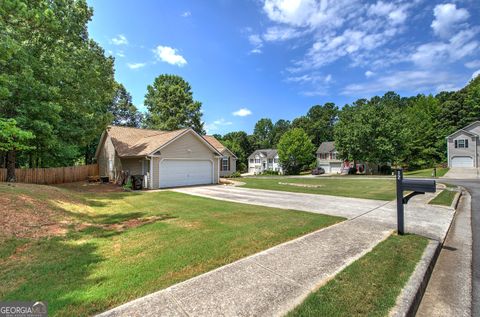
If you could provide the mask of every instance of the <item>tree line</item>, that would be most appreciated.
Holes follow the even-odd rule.
[[[164,74],[157,77],[146,89],[145,101],[146,113],[139,112],[126,88],[114,80],[114,58],[106,55],[104,49],[88,36],[87,24],[94,13],[84,0],[3,0],[0,9],[0,166],[8,168],[8,180],[14,180],[14,167],[52,167],[91,163],[101,134],[109,124],[167,130],[191,127],[200,134],[205,134],[201,111],[202,103],[193,99],[192,86],[180,76]],[[291,121],[283,119],[274,122],[269,118],[262,118],[256,123],[252,135],[240,130],[215,136],[237,155],[239,172],[247,170],[247,158],[254,150],[262,148],[278,148],[282,163],[288,173],[295,173],[314,164],[316,148],[324,141],[334,141],[341,157],[346,159],[405,165],[415,168],[432,165],[446,160],[445,136],[480,118],[480,78],[476,77],[464,88],[455,92],[442,92],[436,95],[419,95],[412,97],[402,97],[393,92],[367,99],[361,99],[340,108],[333,103],[312,106],[306,114]]]

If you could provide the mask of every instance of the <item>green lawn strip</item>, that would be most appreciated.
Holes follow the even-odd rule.
[[[428,243],[426,238],[414,235],[407,235],[403,236],[393,235],[379,244],[370,252],[344,269],[332,280],[315,292],[309,295],[305,301],[287,315],[291,317],[296,316],[386,316],[394,306],[398,296],[413,272],[423,253]]]
[[[81,196],[83,203],[51,201],[66,214],[94,224],[109,224],[130,219],[152,216],[162,216],[164,220],[119,232],[97,227],[90,227],[80,231],[72,230],[66,236],[33,240],[0,239],[0,300],[42,300],[48,302],[50,316],[89,316],[195,276],[265,249],[343,220],[342,218],[320,215],[312,213],[285,210],[227,202],[191,196],[173,192],[148,193],[72,194]],[[24,243],[28,246],[27,250],[13,254],[13,250]]]
[[[346,178],[328,178],[324,177],[314,178],[298,178],[278,177],[266,179],[264,178],[254,178],[251,177],[239,179],[245,183],[244,187],[251,188],[273,190],[302,193],[319,194],[338,196],[384,200],[391,200],[395,198],[395,183],[394,179],[357,179],[345,177]],[[299,184],[307,186],[297,186],[288,184]],[[319,186],[317,187],[306,187],[308,186]]]
[[[419,177],[432,178],[433,168],[429,168],[427,169],[417,170],[413,171],[409,171],[404,173],[405,176]],[[443,177],[449,170],[449,168],[437,168],[436,173],[436,177]]]
[[[450,190],[446,189],[441,192],[433,199],[428,203],[431,204],[436,205],[451,206],[452,203],[455,196],[457,192]]]

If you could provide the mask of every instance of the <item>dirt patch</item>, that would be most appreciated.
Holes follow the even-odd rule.
[[[111,224],[104,224],[82,223],[78,225],[74,228],[78,231],[84,230],[88,228],[100,228],[106,230],[116,231],[120,232],[131,228],[135,228],[143,225],[165,220],[173,218],[167,215],[163,215],[161,216],[153,216],[140,218],[130,219],[122,222]]]
[[[291,183],[279,182],[278,184],[282,185],[286,185],[299,187],[308,188],[319,188],[325,186],[323,185],[317,184],[319,185],[311,184],[295,183]]]
[[[124,191],[122,187],[111,183],[90,183],[86,181],[80,182],[68,183],[57,185],[57,187],[67,189],[73,191],[85,193],[85,192],[92,193],[103,193],[120,192]]]

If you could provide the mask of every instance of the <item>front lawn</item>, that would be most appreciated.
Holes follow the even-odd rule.
[[[304,193],[329,195],[370,199],[385,200],[391,200],[395,198],[395,180],[390,178],[380,179],[356,178],[351,177],[333,178],[324,177],[308,178],[295,178],[281,177],[263,178],[247,177],[239,180],[245,183],[244,187],[251,188],[283,191]]]
[[[386,240],[377,245],[372,251],[353,263],[341,272],[332,280],[315,292],[308,296],[304,302],[288,314],[289,317],[344,316],[386,316],[396,303],[396,299],[412,274],[426,247],[428,242],[426,238],[413,235],[400,236],[392,235]]]
[[[404,176],[419,177],[432,178],[433,168],[429,168],[427,169],[417,170],[413,171],[409,171],[404,173]],[[449,168],[437,168],[436,173],[436,177],[443,177],[449,170]]]
[[[89,316],[187,279],[275,245],[338,222],[343,219],[318,214],[285,210],[212,200],[173,192],[139,193],[94,193],[47,186],[18,184],[14,188],[0,183],[0,230],[0,300],[40,300],[48,302],[49,316]]]

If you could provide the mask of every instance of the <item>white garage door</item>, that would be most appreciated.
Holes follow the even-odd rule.
[[[330,174],[330,165],[326,164],[328,165],[319,165],[319,167],[321,167],[326,171],[324,172],[328,174],[329,172]]]
[[[452,168],[453,167],[472,167],[474,166],[472,157],[460,156],[458,157],[453,157],[451,161]]]
[[[341,171],[341,163],[336,164],[332,163],[331,166],[331,173],[340,173]]]
[[[213,184],[213,169],[212,162],[208,160],[163,160],[160,164],[160,173],[159,177],[160,181],[160,188],[173,187],[207,184]]]

